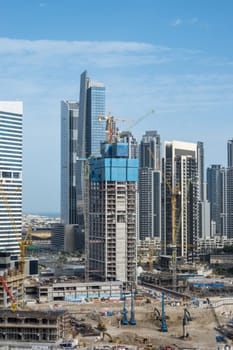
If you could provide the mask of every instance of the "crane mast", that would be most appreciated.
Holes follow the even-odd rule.
[[[176,237],[176,191],[175,193],[173,189],[171,195],[172,213],[172,247],[171,245],[172,251],[172,257],[171,261],[172,265],[172,286],[173,290],[176,290],[177,280],[177,275],[176,271],[177,267],[177,256]]]

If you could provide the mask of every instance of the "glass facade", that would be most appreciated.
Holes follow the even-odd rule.
[[[87,113],[86,144],[86,151],[87,157],[92,156],[100,156],[100,146],[101,142],[105,141],[106,137],[105,123],[100,121],[99,121],[98,117],[105,114],[105,87],[99,86],[93,86],[87,89]]]
[[[78,121],[79,107],[77,102],[63,101],[61,103],[61,219],[64,224],[77,224],[77,212],[76,185],[77,171],[76,167],[77,159],[77,152],[78,130]]]
[[[81,74],[80,85],[79,116],[78,123],[78,149],[77,172],[77,200],[78,222],[79,224],[83,224],[84,196],[84,160],[91,156],[100,156],[100,143],[106,140],[106,123],[98,119],[99,115],[105,115],[105,89],[104,84],[92,82],[88,76],[87,71],[85,71]]]
[[[21,240],[22,224],[22,127],[23,107],[22,102],[17,101],[15,102],[0,102],[0,250],[12,253],[19,254],[19,241]]]

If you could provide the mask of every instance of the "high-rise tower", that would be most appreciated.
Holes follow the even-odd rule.
[[[172,142],[165,142],[164,170],[164,193],[163,191],[164,201],[163,213],[164,221],[164,228],[162,238],[162,246],[165,254],[171,254],[172,252],[171,246],[175,244],[177,248],[177,256],[183,257],[186,260],[191,259],[197,254],[198,226],[198,211],[199,189],[198,172],[197,149],[197,144],[185,142],[174,141]],[[175,242],[173,242],[173,233],[175,230]],[[174,197],[175,199],[175,208],[173,208],[174,204]],[[175,213],[175,217],[173,219],[173,212]]]
[[[227,234],[228,238],[232,238],[233,236],[233,185],[233,138],[230,140],[228,140],[227,145],[227,152],[228,166],[226,170],[226,188],[225,197],[227,217]]]
[[[135,282],[136,276],[136,238],[137,188],[138,164],[138,159],[128,158],[128,144],[124,143],[106,144],[102,148],[102,157],[91,159],[89,163],[90,167],[89,198],[88,211],[89,215],[88,258],[89,262],[88,266],[89,270],[89,275],[102,280],[118,280],[131,283]]]
[[[77,176],[77,169],[76,165],[77,161],[77,157],[78,127],[78,120],[79,106],[77,102],[73,101],[62,101],[61,104],[61,219],[63,224],[77,224],[77,198],[76,194]]]
[[[161,166],[161,146],[160,137],[156,131],[147,131],[143,137],[139,147],[139,222],[139,239],[144,239],[147,237],[161,237]]]
[[[77,184],[77,194],[78,216],[78,220],[82,225],[83,221],[84,203],[84,160],[92,156],[100,156],[100,143],[106,140],[106,136],[105,123],[99,120],[99,116],[105,115],[105,87],[103,83],[96,82],[92,82],[88,76],[87,71],[85,71],[81,74],[80,85],[79,116],[78,123],[78,146],[77,175],[79,180]]]
[[[84,71],[81,76],[80,85],[79,115],[78,128],[78,157],[85,158],[92,156],[100,156],[100,146],[101,142],[105,141],[106,137],[105,124],[99,120],[99,116],[105,115],[105,87],[103,83],[95,82],[91,81],[86,71]]]
[[[207,168],[207,197],[210,203],[211,213],[211,222],[215,222],[216,232],[217,234],[222,235],[224,234],[224,220],[225,216],[224,212],[225,204],[224,206],[225,198],[225,190],[224,192],[225,184],[225,169],[218,164],[214,164]]]
[[[229,167],[233,167],[233,138],[230,140],[228,140],[227,145],[227,160],[228,158],[227,166]]]
[[[19,101],[11,102],[3,101],[5,102],[0,102],[0,179],[0,214],[1,218],[0,223],[0,250],[1,250],[15,254],[19,253],[19,246],[18,241],[21,240],[22,226],[22,134],[23,103]]]

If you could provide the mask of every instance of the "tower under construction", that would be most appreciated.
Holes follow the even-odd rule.
[[[89,181],[88,218],[88,260],[89,276],[102,280],[119,280],[123,282],[134,282],[136,277],[136,233],[137,191],[138,159],[129,159],[128,152],[128,144],[115,142],[102,144],[102,157],[89,159],[89,171],[90,177]]]

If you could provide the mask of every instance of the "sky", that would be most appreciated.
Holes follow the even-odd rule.
[[[117,125],[122,129],[130,129],[139,141],[146,130],[157,130],[161,137],[162,142],[175,140],[191,142],[203,141],[205,150],[205,167],[215,164],[226,166],[226,158],[227,140],[233,139],[233,47],[232,43],[233,23],[233,0],[228,0],[0,0],[0,100],[22,100],[24,105],[23,131],[23,212],[28,213],[60,212],[60,100],[79,100],[80,74],[87,69],[91,80],[103,82],[106,87],[106,112],[123,119],[133,119],[133,121]],[[156,113],[148,113],[153,109]]]

